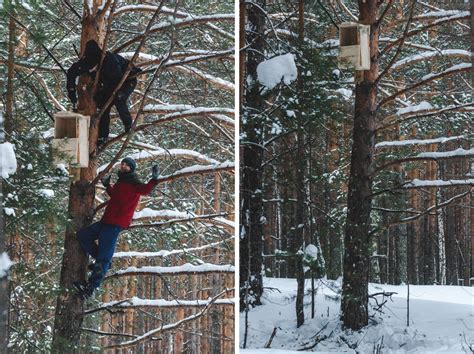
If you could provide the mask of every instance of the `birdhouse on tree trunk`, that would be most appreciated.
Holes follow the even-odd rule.
[[[370,26],[351,22],[345,22],[339,25],[339,32],[340,50],[338,60],[339,58],[339,66],[346,69],[365,70],[370,70],[370,48],[369,44],[370,36]]]
[[[88,167],[89,163],[89,143],[88,138],[90,121],[90,117],[81,115],[77,113],[65,111],[61,111],[54,115],[55,123],[55,137],[52,144],[53,148],[60,153],[54,159],[55,164],[63,163],[75,168],[81,168]]]

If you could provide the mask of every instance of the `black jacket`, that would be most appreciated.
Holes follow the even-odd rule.
[[[75,92],[76,88],[76,78],[81,75],[88,73],[92,76],[95,77],[99,65],[102,52],[95,41],[90,40],[86,45],[83,57],[69,68],[67,72],[67,87],[68,93]],[[110,95],[121,80],[130,61],[117,54],[110,52],[106,52],[99,75],[99,86],[98,91],[101,91]],[[136,68],[133,68],[129,75],[133,75],[142,70]]]
[[[120,55],[109,52],[107,52],[104,59],[99,75],[99,84],[102,90],[112,91],[120,81],[128,65],[128,60],[124,59]],[[83,57],[71,66],[67,72],[67,87],[68,91],[75,90],[75,82],[77,77],[84,74],[89,73],[94,77],[98,67],[100,59],[96,61],[92,61],[85,57]]]

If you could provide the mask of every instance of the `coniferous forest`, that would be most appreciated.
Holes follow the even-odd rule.
[[[2,108],[5,141],[13,145],[17,164],[15,173],[3,175],[4,238],[1,249],[7,251],[12,265],[2,307],[8,313],[2,323],[8,336],[8,351],[13,353],[54,352],[62,353],[115,351],[151,353],[164,352],[230,352],[234,346],[233,288],[234,284],[234,78],[234,10],[231,4],[205,1],[191,4],[169,1],[153,2],[93,1],[5,1],[2,5]],[[86,42],[93,39],[106,51],[117,53],[141,71],[128,103],[133,120],[131,131],[126,133],[116,110],[112,108],[109,140],[96,149],[100,109],[96,109],[94,77],[81,75],[78,82],[78,113],[91,117],[85,146],[89,148],[89,164],[79,169],[70,164],[56,164],[56,156],[61,153],[52,148],[52,140],[58,137],[55,128],[55,113],[73,109],[66,90],[66,72],[84,53]],[[152,165],[158,165],[161,170],[157,186],[150,195],[142,197],[128,229],[120,234],[112,261],[112,267],[93,297],[84,301],[74,292],[73,283],[87,280],[87,257],[77,241],[77,231],[102,217],[108,198],[100,178],[111,174],[111,185],[117,182],[118,165],[126,155],[136,160],[138,179],[145,183],[149,180]]]
[[[391,353],[474,353],[474,0],[249,0],[245,1],[187,0],[5,0],[0,2],[0,179],[2,210],[0,221],[0,353],[292,353],[296,352]]]

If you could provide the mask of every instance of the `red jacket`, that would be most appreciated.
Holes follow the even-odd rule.
[[[112,186],[107,186],[107,191],[111,198],[110,198],[104,214],[101,220],[102,223],[120,226],[122,229],[126,229],[130,224],[141,195],[146,195],[150,194],[154,187],[157,185],[158,181],[151,179],[148,183],[132,184],[124,182],[119,182]]]

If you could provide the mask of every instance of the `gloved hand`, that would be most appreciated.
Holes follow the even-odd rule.
[[[102,185],[103,184],[105,188],[106,186],[106,188],[110,186],[111,175],[108,175],[101,178]]]
[[[68,90],[68,95],[69,99],[74,106],[77,104],[77,98],[76,91],[74,90]]]
[[[158,165],[154,165],[152,168],[152,179],[156,180],[157,179],[158,179],[160,174],[160,170]]]

